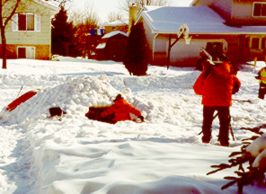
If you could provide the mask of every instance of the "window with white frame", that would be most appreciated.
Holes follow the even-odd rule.
[[[266,17],[266,2],[254,2],[253,5],[253,16],[261,16]]]
[[[24,58],[31,59],[35,59],[35,47],[27,46],[18,46],[17,49],[17,58]]]
[[[250,48],[254,50],[259,50],[266,49],[266,37],[250,37],[249,45],[249,49]]]
[[[40,30],[40,16],[32,13],[17,13],[13,16],[12,25],[12,31],[28,31],[39,32]]]

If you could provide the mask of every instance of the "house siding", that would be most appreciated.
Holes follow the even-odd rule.
[[[119,34],[117,35],[112,37],[107,40],[106,45],[105,52],[107,59],[110,59],[116,61],[123,61],[125,56],[127,43],[128,39],[129,38],[123,35]]]
[[[170,60],[168,65],[168,58],[167,60],[168,55],[167,50],[168,52],[168,35],[161,35],[157,37],[154,49],[154,59],[150,62],[154,65],[158,65],[163,66],[167,65],[174,66],[195,66],[197,62],[200,57],[200,53],[201,49],[206,47],[207,42],[222,42],[224,46],[224,51],[231,62],[235,63],[244,62],[248,60],[254,60],[255,58],[264,60],[266,52],[266,48],[264,48],[264,53],[260,51],[256,50],[250,50],[249,45],[249,38],[254,35],[247,35],[213,34],[206,35],[202,34],[193,34],[191,42],[187,45],[183,39],[179,40],[172,48],[170,52]],[[256,37],[266,38],[266,35],[260,35]]]
[[[245,2],[239,1],[235,1],[234,4],[232,12],[232,23],[236,24],[247,25],[266,25],[266,17],[259,17],[253,16],[253,6],[254,2],[261,2],[266,3],[266,1],[258,0],[254,1],[243,1]]]
[[[264,0],[245,0],[247,1],[239,0],[217,0],[210,4],[211,9],[212,8],[218,13],[226,20],[228,24],[233,25],[266,25],[266,17],[259,17],[253,16],[253,5],[256,1],[256,3],[263,2],[261,3],[266,3],[266,1]]]
[[[128,32],[128,25],[126,24],[122,25],[105,25],[104,28],[106,34],[113,31],[117,31]]]
[[[237,26],[240,25],[266,25],[266,17],[259,17],[253,16],[253,5],[255,2],[258,3],[263,2],[261,3],[266,3],[266,1],[264,0],[202,0],[194,3],[195,6],[202,5],[208,5],[218,13],[226,20],[228,24]]]
[[[152,33],[152,29],[150,29],[146,22],[143,22],[143,20],[141,21],[143,24],[144,30],[148,46],[148,52],[146,53],[150,53],[149,55],[151,56],[146,56],[150,59],[153,60],[154,56],[154,54],[153,49],[155,45],[154,45],[156,37],[156,34]]]
[[[35,59],[41,59],[45,60],[50,59],[50,46],[48,45],[42,45],[24,44],[11,44],[7,45],[7,57],[11,59],[18,58],[17,53],[18,46],[19,47],[33,47],[35,50]]]
[[[6,31],[7,43],[10,44],[51,44],[51,20],[50,16],[47,16],[41,15],[41,22],[40,27],[41,25],[41,30],[40,32],[28,31],[19,31],[13,32],[11,28],[12,28],[10,23],[10,26],[9,24]]]

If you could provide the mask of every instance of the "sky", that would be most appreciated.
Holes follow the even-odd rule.
[[[108,15],[111,13],[121,13],[121,11],[124,15],[124,12],[122,8],[124,7],[124,0],[73,0],[72,6],[71,4],[72,9],[82,9],[88,10],[93,9],[97,14],[99,17],[101,22],[108,21]],[[168,3],[172,6],[188,6],[189,4],[192,0],[169,0]]]
[[[213,121],[213,137],[210,144],[202,144],[200,135],[202,120],[202,113],[201,96],[196,95],[191,87],[200,73],[193,68],[181,68],[148,66],[148,76],[139,77],[130,76],[122,63],[110,61],[97,61],[84,59],[55,56],[52,61],[23,59],[8,60],[7,70],[0,70],[0,106],[2,110],[0,114],[0,194],[7,194],[126,194],[156,194],[160,193],[169,194],[189,194],[193,193],[210,194],[237,194],[236,184],[223,191],[220,187],[229,182],[222,177],[229,176],[235,176],[234,168],[208,175],[206,174],[212,170],[211,165],[216,165],[227,162],[229,154],[240,150],[243,139],[251,137],[255,134],[240,127],[253,127],[265,124],[266,114],[266,101],[258,98],[258,83],[255,77],[259,69],[266,64],[258,61],[255,67],[247,64],[243,65],[237,75],[242,84],[238,93],[233,96],[233,104],[231,108],[232,124],[235,140],[230,137],[230,147],[223,147],[219,145],[217,138],[219,127],[218,119]],[[144,122],[121,121],[115,124],[111,124],[89,119],[85,115],[88,111],[90,106],[104,106],[111,105],[117,94],[121,94],[130,103],[140,110],[144,118]],[[38,93],[9,113],[5,111],[6,106],[19,96],[34,89]],[[266,157],[266,143],[264,134],[262,141],[252,142],[250,151],[259,163],[261,155]],[[244,193],[265,194],[266,188],[255,185],[244,186]],[[56,106],[61,108],[67,113],[60,118],[51,118],[48,109]]]

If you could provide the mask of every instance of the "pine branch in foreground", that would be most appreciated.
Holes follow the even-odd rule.
[[[249,152],[246,149],[252,142],[263,135],[259,130],[253,131],[253,132],[257,134],[260,134],[261,136],[256,135],[249,138],[245,139],[242,140],[242,145],[240,149],[240,151],[234,152],[232,152],[229,156],[229,158],[228,163],[222,163],[218,165],[213,165],[210,167],[215,169],[211,171],[206,174],[208,175],[227,169],[234,167],[238,167],[238,169],[233,172],[237,175],[235,176],[228,176],[224,177],[224,179],[229,181],[229,182],[221,187],[222,190],[227,189],[227,188],[236,184],[238,188],[238,194],[243,194],[243,192],[244,186],[249,185],[256,185],[266,187],[266,181],[265,177],[266,169],[264,168],[257,167],[253,167],[253,163],[256,158]]]

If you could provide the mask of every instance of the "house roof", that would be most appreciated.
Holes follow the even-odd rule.
[[[106,42],[102,43],[101,43],[96,46],[96,49],[104,49],[106,46]]]
[[[56,11],[59,9],[59,3],[51,0],[34,0],[35,2],[44,6],[51,9],[51,10]]]
[[[127,37],[129,36],[124,32],[120,31],[113,31],[111,32],[110,32],[106,34],[101,38],[104,39],[108,39],[109,38],[117,35],[120,34]]]
[[[102,25],[105,26],[121,26],[128,25],[128,22],[126,21],[121,20],[118,20],[110,22],[106,22]]]
[[[224,34],[228,33],[233,34],[266,34],[266,26],[249,26],[235,27],[229,26],[225,24],[225,20],[214,11],[210,8],[206,6],[186,7],[165,7],[151,6],[146,8],[142,11],[141,16],[146,22],[151,29],[153,33],[168,34],[177,34],[179,27],[183,24],[187,24],[189,28],[190,33],[199,34]]]

